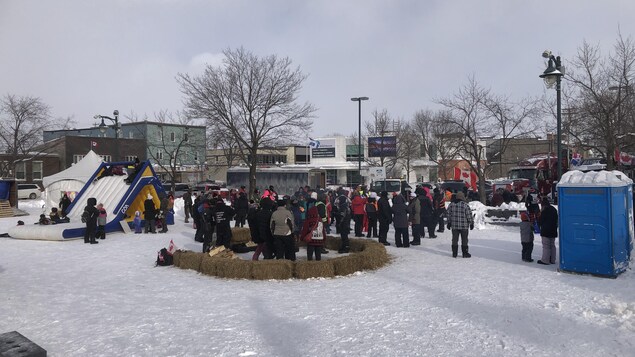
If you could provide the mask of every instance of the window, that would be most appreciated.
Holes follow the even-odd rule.
[[[158,160],[163,160],[163,152],[161,151],[157,151],[156,158]]]
[[[111,162],[112,160],[112,159],[111,155],[100,155],[100,158],[105,162]]]
[[[349,161],[357,161],[359,160],[358,153],[358,146],[356,145],[347,145],[346,148],[346,160]],[[364,149],[362,148],[361,160],[363,160],[364,159],[363,152]]]
[[[128,132],[128,138],[132,139],[133,137],[134,139],[134,135],[133,131],[129,131],[131,132]]]
[[[85,155],[73,155],[73,164],[75,164],[82,160],[84,156]]]
[[[176,140],[175,133],[173,132],[171,133],[170,134],[170,140],[171,142],[175,142]]]
[[[136,157],[137,156],[125,156],[124,159],[124,161],[134,161]]]
[[[32,164],[32,179],[35,180],[42,180],[43,174],[43,162],[41,161],[34,161]]]
[[[193,154],[194,158],[193,156],[194,161],[198,161],[199,159],[197,150],[196,152],[195,150]]]
[[[26,167],[25,162],[17,162],[15,166],[15,176],[16,180],[26,180]]]
[[[326,184],[329,185],[336,185],[338,184],[337,179],[337,170],[326,170]]]

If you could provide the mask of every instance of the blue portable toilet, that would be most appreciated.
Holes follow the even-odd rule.
[[[557,186],[558,192],[559,208],[560,270],[565,271],[615,277],[628,268],[634,233],[633,222],[633,181],[620,171],[581,172],[576,170],[565,173]]]

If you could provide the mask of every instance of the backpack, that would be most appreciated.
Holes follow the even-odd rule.
[[[158,253],[157,259],[156,262],[156,266],[168,266],[173,265],[173,257],[168,251],[166,248],[162,248]]]
[[[86,210],[84,210],[81,216],[81,221],[82,223],[86,223],[90,218],[90,213]]]

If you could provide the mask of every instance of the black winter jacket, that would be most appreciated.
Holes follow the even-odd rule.
[[[558,214],[556,209],[552,206],[548,204],[542,211],[539,218],[540,232],[541,237],[556,238],[558,235]]]

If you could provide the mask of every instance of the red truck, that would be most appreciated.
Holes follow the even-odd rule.
[[[552,188],[558,180],[557,173],[557,158],[555,153],[539,153],[533,155],[526,159],[519,162],[518,166],[514,167],[508,171],[508,177],[510,180],[521,179],[527,179],[529,186],[536,188],[540,194],[545,196],[552,192]],[[566,172],[568,168],[566,158],[562,163],[562,172]]]

